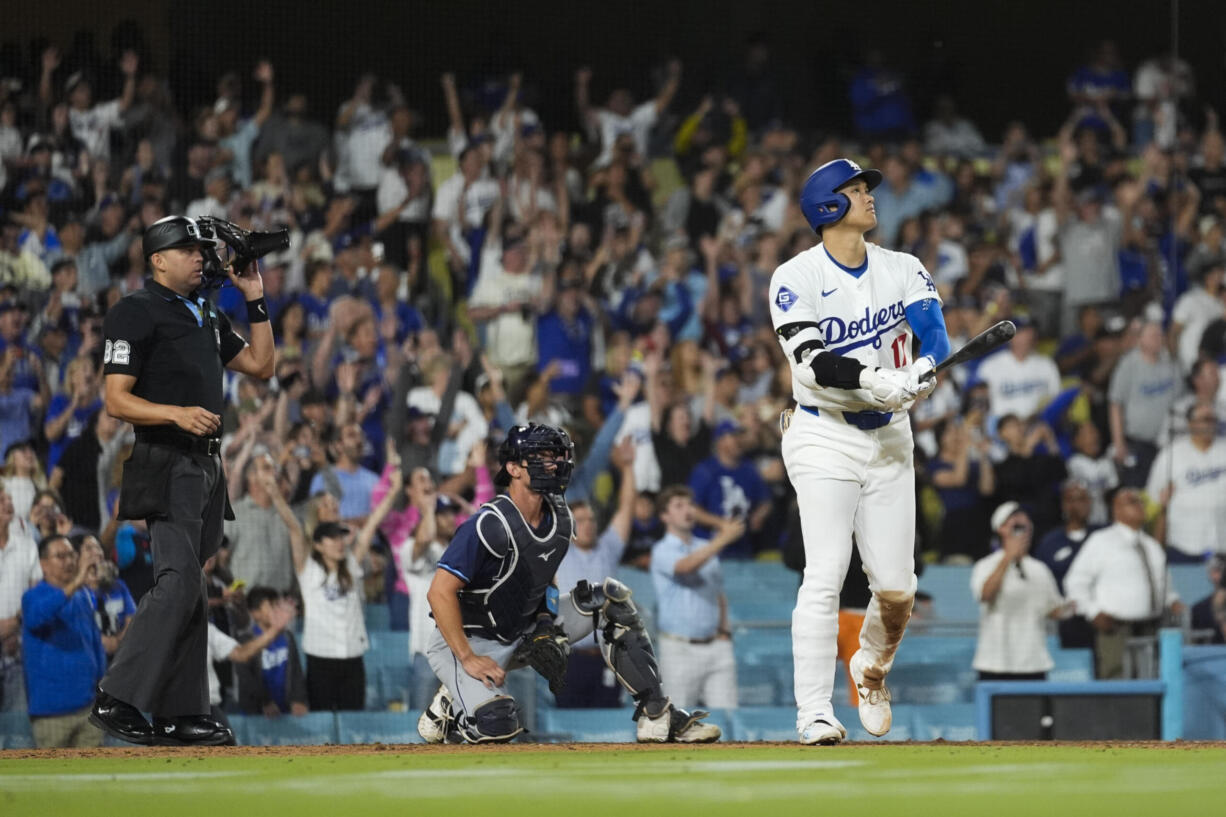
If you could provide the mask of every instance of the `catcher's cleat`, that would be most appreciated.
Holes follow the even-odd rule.
[[[447,742],[449,734],[454,732],[454,714],[451,707],[451,700],[449,694],[444,686],[440,686],[430,704],[419,718],[417,726],[418,733],[426,743],[436,744]]]
[[[656,717],[650,717],[643,708],[637,718],[636,741],[643,743],[664,743],[668,742],[685,743],[708,743],[717,741],[723,733],[718,726],[701,722],[710,714],[701,710],[696,710],[692,713],[679,709],[668,703]]]

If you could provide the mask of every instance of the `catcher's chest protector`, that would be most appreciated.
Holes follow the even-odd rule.
[[[459,593],[465,629],[507,643],[514,641],[531,625],[542,606],[545,593],[568,549],[573,532],[573,519],[562,497],[548,494],[544,498],[553,521],[539,534],[533,532],[508,496],[502,495],[483,506],[480,512],[495,514],[506,535],[506,547],[493,583],[488,588],[467,587]],[[500,543],[490,543],[493,548],[500,549]]]

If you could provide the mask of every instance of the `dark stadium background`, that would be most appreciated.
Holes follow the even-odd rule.
[[[1128,0],[1124,2],[1041,2],[962,0],[931,2],[767,2],[760,0],[664,0],[621,2],[577,2],[442,0],[403,2],[252,0],[159,3],[136,0],[58,0],[27,5],[20,16],[5,15],[0,30],[1,60],[26,59],[36,64],[41,48],[29,49],[33,37],[50,37],[66,45],[80,29],[92,31],[99,54],[109,58],[131,33],[123,20],[139,20],[153,67],[169,74],[180,108],[214,100],[213,80],[225,69],[249,70],[259,56],[268,56],[276,66],[279,97],[292,90],[307,90],[315,116],[329,122],[364,68],[398,82],[423,119],[418,135],[442,134],[446,120],[437,78],[443,71],[454,70],[463,86],[521,68],[530,81],[529,100],[547,122],[563,122],[573,108],[573,70],[584,63],[594,68],[593,93],[601,101],[612,77],[627,79],[641,99],[652,90],[651,72],[670,54],[682,58],[686,71],[677,112],[685,108],[742,58],[745,37],[759,31],[766,34],[790,118],[801,127],[847,132],[850,125],[845,83],[867,47],[880,47],[890,65],[907,73],[919,118],[925,116],[934,93],[951,92],[994,142],[1007,121],[1020,117],[1039,135],[1053,134],[1067,112],[1061,90],[1066,77],[1097,39],[1115,38],[1127,67],[1169,49],[1172,31],[1171,0]],[[1202,94],[1220,109],[1226,96],[1226,2],[1183,0],[1178,5],[1179,51],[1196,71]]]

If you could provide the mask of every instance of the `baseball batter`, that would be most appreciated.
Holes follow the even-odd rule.
[[[799,500],[806,564],[792,623],[798,737],[802,744],[834,744],[847,736],[831,705],[835,671],[839,592],[849,565],[854,533],[872,593],[860,637],[861,649],[849,660],[863,726],[871,735],[884,735],[891,726],[890,697],[885,681],[909,618],[915,594],[913,441],[906,410],[935,385],[924,377],[950,350],[936,285],[918,258],[865,243],[863,235],[878,224],[871,192],[883,175],[841,158],[816,169],[802,189],[801,210],[822,241],[775,269],[769,288],[770,310],[776,332],[791,365],[797,410],[784,418],[783,459]]]

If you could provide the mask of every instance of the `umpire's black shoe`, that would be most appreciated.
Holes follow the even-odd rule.
[[[151,745],[154,741],[153,729],[140,711],[130,704],[121,701],[106,693],[98,687],[95,702],[88,719],[91,723],[108,734],[120,740],[143,745]]]
[[[152,728],[154,744],[165,746],[208,746],[235,745],[234,735],[228,727],[208,715],[196,715],[171,718],[165,718],[154,715]]]

